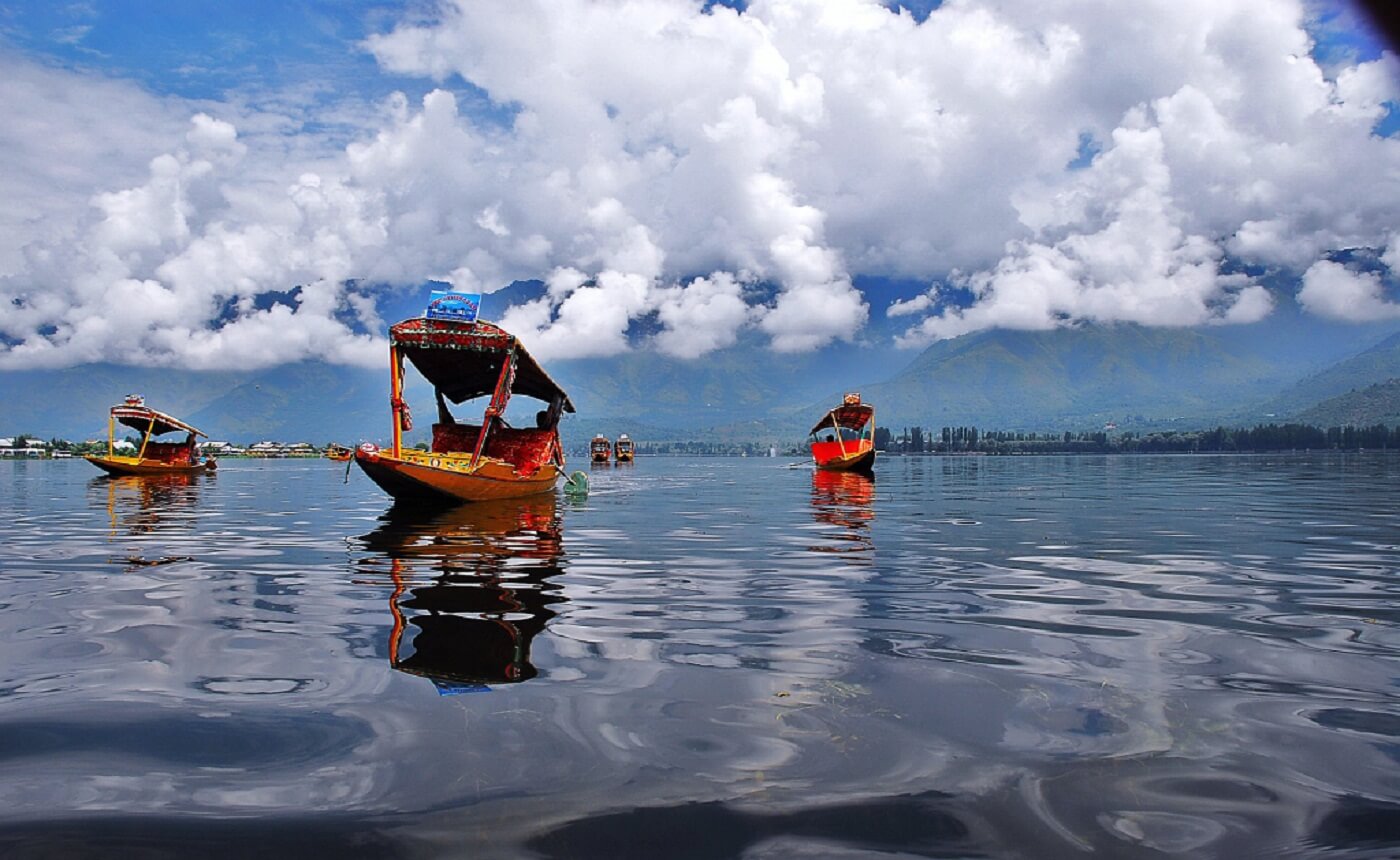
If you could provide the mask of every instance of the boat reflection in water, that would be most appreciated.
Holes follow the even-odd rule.
[[[562,528],[554,494],[517,499],[475,503],[443,511],[391,507],[378,528],[361,538],[366,548],[376,554],[362,560],[362,569],[393,589],[389,601],[393,622],[388,651],[393,668],[430,679],[444,696],[486,690],[491,684],[516,683],[536,677],[537,671],[530,661],[530,642],[557,613],[553,607],[566,599],[559,584],[550,580],[563,571]],[[384,564],[387,559],[388,581],[384,581]]]
[[[190,531],[194,526],[202,482],[210,477],[207,473],[104,476],[91,479],[90,485],[94,491],[101,491],[106,496],[106,508],[113,536],[121,530],[132,536],[147,535],[170,531]]]
[[[868,473],[815,469],[812,474],[812,494],[813,516],[818,523],[838,528],[828,533],[837,543],[810,547],[813,551],[833,553],[870,553],[874,547],[869,527],[874,518],[874,477]]]

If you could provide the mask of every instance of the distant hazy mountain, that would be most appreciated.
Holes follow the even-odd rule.
[[[876,404],[881,423],[894,427],[917,424],[926,427],[961,425],[1015,429],[1090,427],[1106,421],[1149,423],[1217,414],[1243,397],[1261,398],[1264,392],[1276,390],[1288,377],[1277,365],[1247,350],[1236,349],[1210,331],[1121,326],[1091,326],[1043,332],[989,331],[934,344],[891,381],[867,387],[866,398]]]
[[[872,318],[857,343],[836,343],[814,353],[778,354],[767,348],[767,337],[749,331],[732,347],[691,360],[672,358],[649,349],[645,337],[657,329],[653,319],[634,322],[634,350],[614,356],[549,362],[549,371],[570,393],[580,412],[564,424],[567,436],[587,438],[600,431],[611,438],[624,431],[636,438],[683,438],[768,439],[806,424],[805,406],[828,390],[855,387],[887,376],[914,358],[914,354],[893,347],[894,330],[882,311],[891,302],[921,289],[917,283],[861,280],[872,307]],[[538,298],[545,290],[541,282],[517,282],[484,298],[483,314],[497,320],[509,306]]]
[[[642,421],[683,430],[700,429],[752,419],[770,419],[792,413],[830,389],[857,386],[890,371],[890,360],[907,361],[912,357],[887,348],[885,361],[874,361],[882,352],[844,345],[817,352],[794,355],[774,354],[756,339],[696,360],[672,359],[649,352],[635,352],[613,357],[555,363],[555,377],[570,391],[582,415]]]
[[[1384,382],[1351,391],[1323,401],[1295,416],[1299,421],[1320,426],[1371,426],[1378,423],[1390,426],[1400,425],[1400,378],[1393,378]]]
[[[1306,394],[1332,395],[1358,384],[1398,374],[1385,345],[1375,347],[1370,358],[1353,355],[1387,333],[1385,327],[1349,327],[1315,320],[1285,307],[1270,320],[1253,326],[1188,329],[1151,329],[1130,325],[1081,327],[1043,332],[988,331],[934,344],[889,382],[867,387],[865,397],[876,404],[880,422],[888,427],[963,425],[1017,429],[1085,428],[1112,420],[1122,426],[1157,427],[1175,424],[1251,423],[1282,407],[1271,404],[1279,392],[1311,373],[1320,379]],[[1300,395],[1299,403],[1310,405],[1321,397]],[[1400,335],[1392,335],[1385,343],[1395,347]]]
[[[920,353],[896,350],[890,338],[904,323],[886,318],[883,308],[913,287],[883,284],[868,288],[873,315],[858,344],[839,343],[801,356],[773,354],[762,336],[751,331],[730,348],[688,362],[659,355],[647,348],[648,322],[641,321],[633,351],[605,358],[547,362],[549,371],[571,394],[580,412],[562,425],[567,445],[580,444],[596,432],[655,440],[700,439],[764,442],[801,439],[812,422],[845,391],[858,390],[877,407],[877,420],[887,427],[963,425],[1003,429],[1086,429],[1112,420],[1123,427],[1241,425],[1299,415],[1322,401],[1400,376],[1400,324],[1356,326],[1319,321],[1287,303],[1258,325],[1154,330],[1135,326],[1090,326],[1042,332],[987,331],[937,343]],[[82,439],[105,435],[107,408],[127,393],[143,393],[152,406],[187,418],[216,438],[234,441],[386,442],[389,432],[387,368],[364,369],[305,362],[269,370],[211,373],[96,365],[62,370],[0,373],[0,435],[24,433]],[[435,410],[429,388],[410,372],[407,394],[418,422],[408,441],[427,439]],[[485,316],[498,320],[508,307],[543,294],[540,282],[519,282],[486,297]],[[415,315],[422,307],[422,296],[404,291],[386,321]],[[463,421],[478,417],[481,403],[455,409]],[[533,408],[527,402],[514,420],[529,421]]]
[[[1298,414],[1312,409],[1323,401],[1345,394],[1353,390],[1385,382],[1400,375],[1400,333],[1396,333],[1370,348],[1290,385],[1268,403],[1268,411],[1281,416]]]
[[[310,442],[318,446],[333,441],[348,444],[389,435],[388,375],[387,368],[380,371],[310,362],[288,365],[256,373],[221,393],[216,399],[186,416],[190,422],[218,438],[239,442],[248,442],[263,439]]]
[[[58,370],[13,371],[0,373],[0,435],[25,433],[76,440],[106,438],[108,410],[129,393],[143,394],[151,407],[185,418],[210,404],[252,376],[249,372],[201,373],[154,368],[138,368],[96,364]]]

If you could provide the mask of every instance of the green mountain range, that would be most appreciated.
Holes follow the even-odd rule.
[[[1362,427],[1383,424],[1387,426],[1400,425],[1400,376],[1383,382],[1327,399],[1296,415],[1298,421],[1318,425],[1350,425]]]
[[[795,441],[846,391],[857,390],[877,407],[878,422],[891,428],[956,426],[1024,430],[1091,429],[1111,421],[1126,429],[1247,424],[1305,417],[1317,424],[1346,423],[1354,415],[1383,414],[1338,397],[1400,377],[1400,325],[1347,326],[1319,322],[1300,314],[1279,313],[1276,319],[1244,328],[1153,329],[1136,326],[1089,326],[1038,332],[988,331],[936,343],[917,355],[870,343],[840,344],[806,355],[774,355],[757,336],[692,362],[663,357],[644,347],[610,358],[549,362],[549,371],[570,392],[580,412],[562,425],[566,444],[579,445],[594,433],[628,433],[638,440]],[[95,365],[68,369],[0,373],[0,435],[29,434],[82,440],[105,435],[107,408],[128,393],[142,393],[152,406],[186,418],[218,439],[328,442],[388,441],[387,372],[305,362],[267,370],[214,373]],[[409,440],[427,439],[434,412],[431,391],[411,373],[407,396],[419,421]],[[1383,387],[1362,399],[1381,404],[1390,389]],[[476,407],[462,406],[457,415],[468,418]]]
[[[1376,345],[1353,356],[1307,376],[1286,388],[1268,403],[1268,411],[1280,415],[1299,415],[1312,412],[1323,402],[1360,388],[1384,383],[1400,375],[1400,333],[1396,333]]]
[[[1278,389],[1290,379],[1286,369],[1246,350],[1233,349],[1229,342],[1209,332],[1175,329],[1150,329],[1137,326],[1088,327],[1038,332],[993,331],[936,343],[889,381],[870,386],[864,393],[889,426],[920,425],[927,427],[968,425],[1023,430],[1093,427],[1106,421],[1144,423],[1211,417],[1246,394]]]

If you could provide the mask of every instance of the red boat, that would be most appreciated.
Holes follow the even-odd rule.
[[[590,452],[591,462],[608,464],[611,460],[613,452],[612,446],[609,440],[601,434],[597,434],[592,440],[590,444]]]
[[[355,451],[355,461],[372,480],[397,500],[455,502],[513,498],[552,491],[563,472],[565,461],[557,429],[562,412],[575,412],[572,402],[513,335],[486,321],[413,318],[390,327],[392,446],[385,451],[367,443]],[[401,434],[412,427],[410,411],[402,396],[405,358],[434,386],[439,421],[433,425],[430,451],[404,448]],[[505,418],[506,407],[513,393],[540,400],[548,406],[537,413],[533,427],[512,427]],[[447,405],[490,395],[481,424],[458,423]]]
[[[875,459],[874,436],[875,424],[873,407],[862,402],[858,393],[846,394],[841,405],[829,411],[812,429],[808,440],[816,468],[825,470],[871,472]]]

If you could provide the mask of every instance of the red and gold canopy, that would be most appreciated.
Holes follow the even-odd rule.
[[[517,338],[494,324],[482,321],[469,322],[415,318],[398,323],[390,328],[390,341],[401,354],[406,356],[424,377],[454,403],[493,394],[504,363],[513,350],[516,357],[516,367],[511,391],[548,402],[561,398],[565,412],[574,412],[575,408],[564,391],[525,349]]]
[[[199,436],[207,436],[203,432],[192,426],[169,415],[141,405],[134,405],[129,403],[112,407],[111,414],[116,421],[133,429],[144,432],[150,427],[152,436],[157,436],[172,432],[182,431]]]
[[[831,410],[818,422],[813,427],[810,433],[814,434],[825,428],[831,428],[834,423],[844,428],[860,432],[872,418],[875,409],[870,405],[861,403],[858,396],[847,395],[843,405]]]

